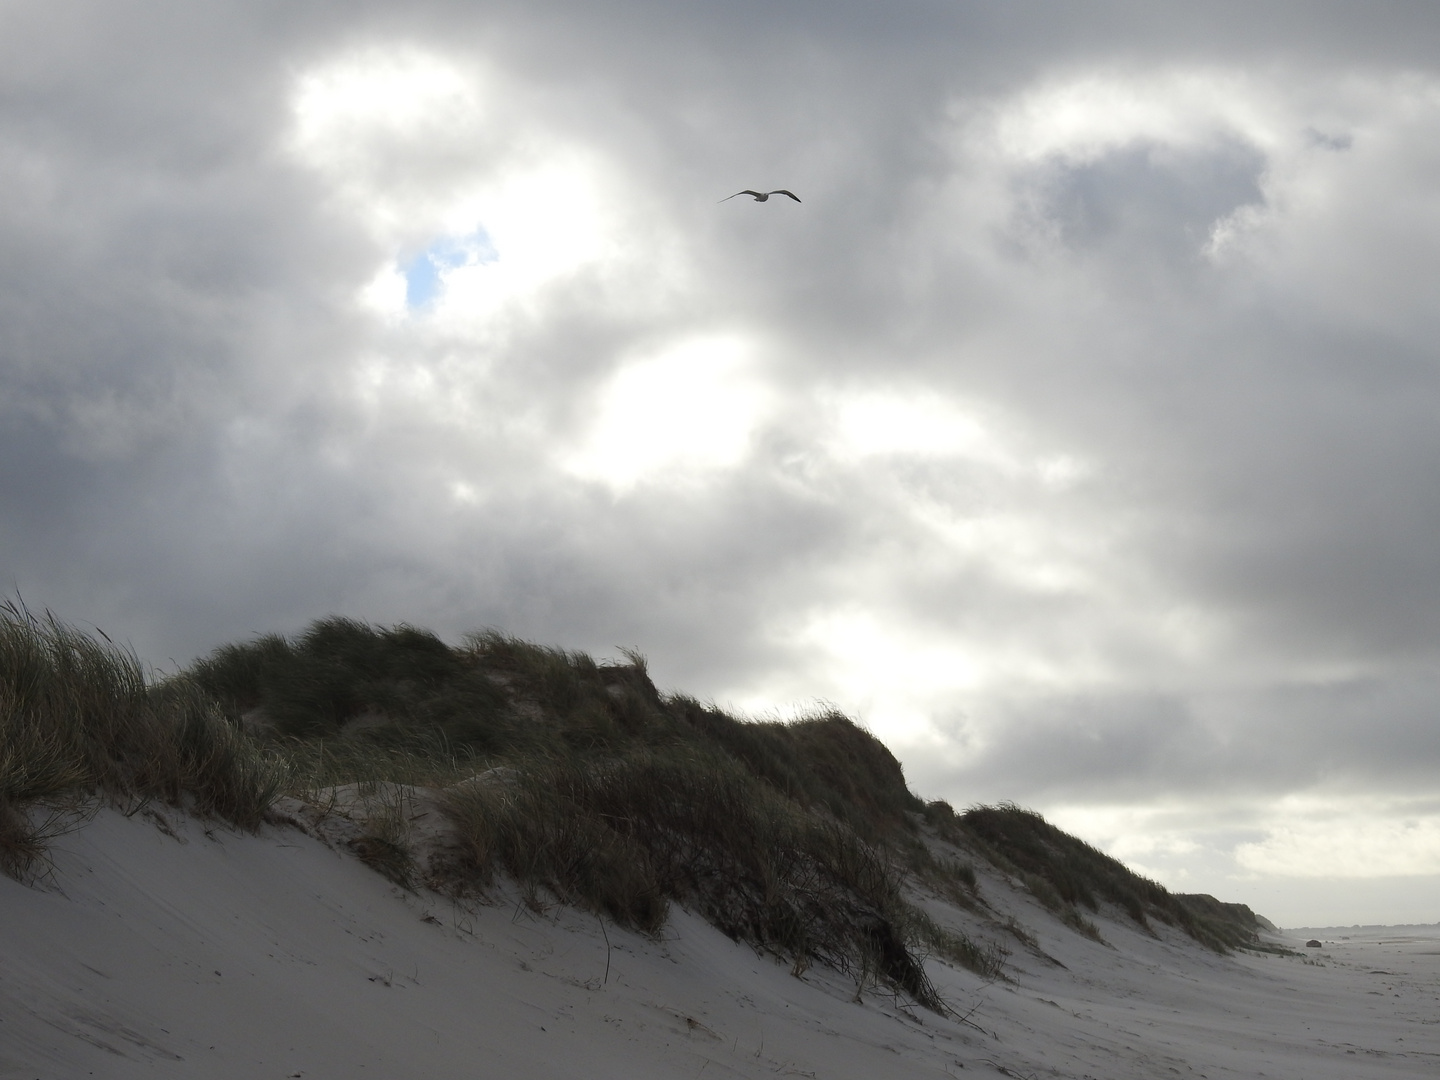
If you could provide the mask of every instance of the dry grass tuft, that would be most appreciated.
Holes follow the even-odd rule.
[[[690,905],[726,933],[796,961],[797,970],[813,959],[850,973],[869,972],[933,1008],[940,1004],[902,932],[911,912],[900,893],[901,874],[884,851],[867,843],[840,821],[808,811],[773,790],[737,762],[715,751],[677,748],[595,759],[537,756],[449,791],[446,805],[464,842],[468,871],[485,881],[497,871],[640,930],[658,930],[671,900]]]
[[[437,793],[458,838],[459,854],[438,868],[453,888],[484,887],[500,874],[519,882],[537,908],[553,897],[646,932],[659,930],[673,902],[688,905],[731,936],[793,960],[797,974],[816,961],[942,1009],[922,962],[931,953],[997,978],[1005,955],[938,927],[904,899],[905,874],[912,871],[978,906],[973,866],[932,856],[915,822],[966,836],[977,850],[1004,851],[1054,905],[1084,930],[1076,905],[1124,896],[1109,870],[1053,838],[1039,816],[1009,808],[980,808],[959,817],[944,803],[924,805],[908,790],[899,761],[865,730],[830,710],[789,723],[743,721],[687,697],[658,694],[638,653],[616,664],[486,631],[453,648],[425,631],[329,618],[292,639],[272,635],[217,650],[181,675],[153,684],[132,652],[11,603],[0,609],[0,870],[26,876],[43,860],[46,840],[97,794],[134,808],[154,799],[253,828],[282,791],[321,807],[341,791],[368,793],[355,849],[366,862],[404,888],[435,882],[436,865],[418,866],[405,807],[385,804],[383,792]],[[1195,905],[1175,917],[1192,925],[1215,923],[1215,911]],[[1141,888],[1137,917],[1170,908]]]
[[[1211,897],[1195,898],[1173,894],[1158,883],[1131,872],[1125,865],[1045,821],[1038,813],[1009,804],[973,807],[955,818],[954,828],[997,865],[1016,873],[1039,900],[1076,931],[1099,941],[1100,931],[1080,910],[1098,911],[1100,900],[1118,905],[1142,928],[1150,929],[1148,919],[1179,927],[1196,940],[1220,952],[1254,943],[1259,923],[1244,905],[1221,905]]]
[[[449,791],[446,805],[463,839],[468,870],[483,882],[497,871],[641,930],[658,930],[671,900],[692,905],[721,930],[804,964],[814,959],[850,973],[869,971],[924,1003],[938,1006],[938,998],[903,936],[910,910],[900,894],[901,875],[885,853],[836,820],[811,813],[773,790],[737,762],[711,749],[672,748],[664,751],[640,750],[611,758],[537,757],[514,762],[511,772],[495,773]]]
[[[217,703],[183,678],[152,687],[134,654],[72,628],[48,614],[39,617],[15,601],[0,605],[0,868],[14,875],[26,875],[43,857],[45,844],[72,817],[77,797],[97,793],[127,804],[159,799],[248,828],[254,828],[283,785],[284,773],[276,756],[263,751],[224,719]]]

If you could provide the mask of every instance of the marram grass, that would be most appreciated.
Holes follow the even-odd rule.
[[[184,806],[198,814],[222,818],[242,828],[253,828],[284,785],[285,770],[278,754],[264,750],[227,720],[219,702],[186,678],[151,686],[138,659],[130,652],[68,626],[50,615],[38,616],[17,603],[0,604],[0,868],[19,877],[31,872],[44,856],[44,840],[54,831],[57,810],[76,807],[87,796],[101,796],[132,805],[154,799]]]
[[[615,665],[486,630],[453,647],[414,627],[379,628],[340,618],[323,619],[293,639],[272,635],[222,647],[178,675],[155,681],[130,651],[13,603],[0,606],[0,869],[23,878],[43,863],[46,840],[103,799],[132,809],[154,799],[246,828],[257,827],[279,794],[291,794],[322,810],[340,789],[429,792],[452,826],[444,857],[418,867],[400,815],[374,814],[356,848],[367,862],[399,884],[481,892],[499,875],[514,881],[536,907],[552,901],[581,907],[643,932],[658,931],[673,903],[685,904],[727,933],[794,962],[796,972],[817,961],[943,1009],[923,970],[923,957],[937,954],[991,978],[1000,976],[1004,953],[939,927],[906,899],[907,875],[974,910],[983,906],[973,865],[933,854],[925,835],[947,839],[1023,879],[1071,927],[1093,933],[1081,911],[1112,900],[1143,924],[1147,916],[1175,923],[1215,948],[1244,942],[1243,920],[1228,906],[1173,896],[1031,814],[1012,807],[975,808],[958,816],[946,803],[924,804],[909,791],[899,762],[874,738],[836,711],[824,711],[791,723],[741,721],[689,697],[658,694],[638,653]]]

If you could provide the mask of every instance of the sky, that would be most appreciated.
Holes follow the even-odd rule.
[[[887,742],[925,798],[1025,804],[1172,888],[1245,902],[1285,926],[1440,921],[1440,102],[1440,10],[1430,3],[1210,2],[495,0],[0,1],[0,585],[80,626],[98,626],[163,671],[252,633],[296,632],[325,614],[429,627],[452,641],[485,626],[606,657],[637,648],[660,686],[768,719],[838,706]],[[743,188],[793,190],[800,201],[721,199]]]

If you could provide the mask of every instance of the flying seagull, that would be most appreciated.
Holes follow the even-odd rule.
[[[751,195],[758,202],[766,202],[771,195],[785,195],[797,202],[802,202],[792,191],[781,189],[766,192],[762,192],[746,189],[719,201],[723,202],[740,195]]]

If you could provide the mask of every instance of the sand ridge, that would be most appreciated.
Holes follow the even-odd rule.
[[[346,1078],[800,1076],[830,1079],[993,1075],[1144,1080],[1167,1076],[1304,1078],[1431,1077],[1440,1074],[1440,927],[1323,932],[1321,950],[1300,947],[1310,930],[1274,935],[1298,954],[1219,956],[1163,926],[1148,934],[1116,911],[1097,915],[1103,943],[1074,934],[998,871],[985,868],[980,884],[990,912],[965,911],[928,897],[931,914],[984,939],[1010,918],[1033,934],[1033,948],[1010,936],[1007,981],[991,981],[932,959],[926,963],[936,987],[965,1019],[944,1018],[866,986],[816,966],[802,973],[732,941],[678,907],[658,939],[635,935],[568,908],[535,913],[503,888],[485,905],[399,889],[342,849],[297,829],[268,826],[255,837],[221,830],[167,811],[162,822],[107,810],[56,845],[53,875],[37,888],[0,878],[0,1078],[66,1080],[73,1077]]]

